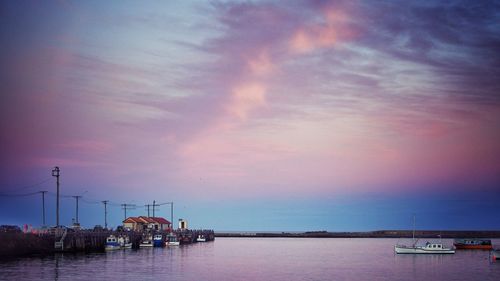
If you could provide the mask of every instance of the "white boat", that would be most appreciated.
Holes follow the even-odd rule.
[[[440,243],[434,243],[426,242],[426,244],[422,246],[412,245],[413,246],[397,245],[395,247],[395,252],[398,254],[454,254],[455,250],[451,248],[446,248]]]
[[[121,247],[116,236],[112,235],[111,235],[106,238],[105,250],[108,251],[117,250],[121,249]]]
[[[178,240],[176,235],[172,233],[168,235],[165,244],[167,246],[179,246],[180,244],[180,242]]]
[[[206,240],[205,236],[204,236],[200,234],[199,236],[198,234],[197,241],[198,242],[206,242]]]
[[[144,238],[143,239],[140,244],[139,246],[140,248],[144,248],[153,247],[152,237],[150,236],[148,236]]]
[[[491,253],[491,257],[493,261],[500,261],[500,249],[495,249],[497,250],[492,250]]]
[[[118,238],[118,242],[122,249],[130,249],[132,248],[132,244],[128,236],[121,236]]]
[[[413,236],[412,238],[413,242],[411,246],[403,245],[395,245],[394,247],[395,253],[400,254],[454,254],[455,250],[452,248],[445,248],[441,242],[437,243],[426,242],[424,246],[417,245],[417,240],[415,240],[415,215],[413,218]]]

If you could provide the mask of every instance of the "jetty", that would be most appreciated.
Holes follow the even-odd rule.
[[[53,254],[59,252],[68,253],[87,252],[104,252],[106,240],[107,237],[111,235],[119,236],[120,235],[129,237],[133,249],[138,249],[139,245],[145,234],[162,234],[163,238],[169,233],[165,231],[141,232],[137,231],[110,231],[104,230],[100,231],[90,230],[81,230],[59,229],[53,233],[35,233],[13,232],[0,232],[0,240],[3,244],[0,248],[0,258],[8,258],[22,256],[40,255],[41,256]],[[173,231],[182,245],[197,243],[197,238],[200,234],[208,241],[212,241],[216,238],[213,230],[193,230],[183,229]]]
[[[413,230],[376,230],[378,231],[356,232],[339,232],[319,231],[297,232],[252,232],[246,231],[240,232],[216,232],[215,237],[252,238],[411,238],[413,234]],[[420,238],[479,238],[500,238],[500,231],[496,230],[473,231],[469,230],[452,231],[430,230],[415,230],[415,235]]]

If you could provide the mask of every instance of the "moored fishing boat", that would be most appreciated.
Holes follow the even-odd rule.
[[[130,242],[130,238],[128,236],[124,235],[125,236],[120,236],[118,239],[118,241],[122,249],[131,249],[132,247],[132,243]]]
[[[426,244],[422,246],[417,244],[417,240],[415,240],[415,215],[413,218],[413,231],[412,238],[413,242],[410,246],[398,244],[394,246],[395,253],[400,254],[454,254],[455,250],[451,248],[445,248],[441,242],[437,243],[426,242]]]
[[[454,254],[455,250],[451,248],[446,248],[440,243],[434,243],[426,242],[426,244],[422,246],[412,245],[413,246],[397,245],[395,247],[395,252],[398,254]]]
[[[204,235],[200,234],[199,236],[198,234],[197,241],[198,242],[206,242],[206,239]]]
[[[491,257],[493,261],[500,261],[500,249],[495,249],[497,250],[492,250],[491,253]]]
[[[174,233],[170,233],[167,237],[165,244],[167,246],[179,246],[180,244],[180,243],[177,238],[177,237]]]
[[[112,235],[111,235],[106,238],[105,250],[108,251],[117,250],[121,249],[121,247],[116,236]]]
[[[154,234],[153,241],[153,246],[156,247],[163,247],[164,243],[163,242],[163,238],[161,234],[156,234],[155,236]]]
[[[146,248],[153,247],[152,237],[150,236],[144,236],[139,246],[141,248]]]
[[[483,239],[484,240],[478,239],[455,239],[454,244],[457,250],[458,249],[473,249],[490,250],[492,249],[492,245],[491,240]]]

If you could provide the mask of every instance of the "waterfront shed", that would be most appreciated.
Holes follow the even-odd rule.
[[[166,230],[171,227],[171,223],[167,220],[163,218],[159,217],[154,217],[141,216],[137,217],[130,217],[124,220],[123,223],[124,228],[136,231],[143,231],[148,229],[159,230]]]
[[[160,217],[152,217],[149,219],[151,219],[155,222],[154,227],[155,230],[169,230],[171,226],[171,222],[170,222],[164,218]]]

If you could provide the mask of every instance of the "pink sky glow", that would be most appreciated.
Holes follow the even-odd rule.
[[[335,1],[321,5],[313,1],[299,1],[283,5],[266,1],[250,3],[160,3],[138,7],[104,4],[97,11],[90,3],[69,1],[65,6],[54,3],[50,9],[34,2],[16,16],[23,24],[17,34],[3,34],[10,39],[2,54],[1,112],[2,144],[2,178],[6,186],[17,185],[21,175],[26,175],[26,183],[46,176],[54,165],[61,166],[70,190],[91,189],[97,194],[118,191],[128,194],[137,194],[144,190],[159,192],[172,197],[205,192],[213,196],[247,197],[356,192],[400,192],[420,190],[485,190],[497,188],[500,178],[500,110],[498,81],[488,76],[492,69],[498,70],[498,59],[487,61],[489,38],[487,32],[474,39],[470,33],[427,29],[434,19],[421,13],[408,13],[412,9],[426,9],[417,5],[374,5],[361,1]],[[391,12],[393,17],[380,17]]]

